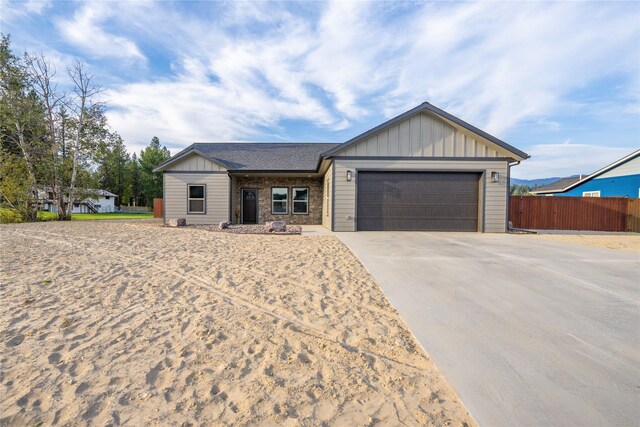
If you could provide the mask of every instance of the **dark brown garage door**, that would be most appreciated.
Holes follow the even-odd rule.
[[[358,183],[357,206],[357,229],[363,231],[370,230],[477,231],[478,223],[478,208],[479,174],[475,173],[388,172],[359,172],[357,178]]]

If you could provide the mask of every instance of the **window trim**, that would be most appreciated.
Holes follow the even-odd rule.
[[[582,193],[582,197],[590,197],[597,198],[601,197],[601,191],[597,190],[593,190],[595,191],[583,191]]]
[[[289,187],[277,186],[272,186],[271,188],[270,203],[271,211],[271,215],[289,215]],[[274,204],[273,193],[274,189],[282,189],[286,190],[287,198],[284,200],[285,204],[285,212],[274,212],[274,208],[273,210]],[[278,202],[283,202],[283,200],[278,200]]]
[[[187,194],[186,201],[187,207],[186,205],[188,215],[206,215],[207,207],[206,199],[207,193],[207,188],[206,184],[187,184]],[[190,209],[190,200],[203,200],[203,212],[192,212]],[[190,198],[190,187],[197,186],[203,187],[203,198]]]
[[[309,215],[309,211],[310,193],[309,187],[292,187],[291,190],[292,194],[291,201],[292,206],[291,209],[291,214],[294,215]],[[306,211],[304,212],[295,212],[295,202],[296,204],[295,195],[295,191],[298,190],[306,190],[307,192],[307,197],[305,201],[306,205]],[[300,202],[302,201],[297,201]]]

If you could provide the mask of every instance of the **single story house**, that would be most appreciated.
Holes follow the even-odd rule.
[[[531,194],[543,196],[566,196],[589,197],[624,197],[635,198],[640,197],[640,150],[636,150],[630,154],[606,166],[590,175],[582,176],[578,179],[567,178],[533,190]]]
[[[90,196],[79,198],[73,201],[72,213],[106,213],[115,211],[115,201],[117,195],[105,190],[99,189],[79,189],[78,191],[84,194],[90,194]],[[46,190],[38,190],[38,202],[41,210],[53,212],[57,212],[57,206],[54,201],[52,191]],[[67,205],[67,199],[66,197],[63,204]]]
[[[507,227],[507,210],[510,167],[529,157],[526,153],[428,103],[424,103],[344,143],[194,143],[154,169],[163,172],[164,194],[164,219],[183,218],[194,224],[214,224],[224,221],[245,224],[262,223],[273,220],[283,220],[290,224],[321,224],[332,231],[399,230],[505,232]]]

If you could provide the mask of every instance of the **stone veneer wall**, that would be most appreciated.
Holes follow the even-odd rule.
[[[240,218],[236,218],[236,211],[240,211],[241,202],[241,191],[243,188],[250,189],[259,189],[259,194],[258,223],[262,224],[268,221],[284,220],[287,224],[298,225],[322,225],[323,190],[323,182],[322,178],[308,178],[270,177],[237,177],[233,177],[232,188],[232,220],[234,224],[240,222]],[[289,188],[288,206],[288,215],[271,215],[271,187],[285,187]],[[309,203],[308,214],[292,214],[292,187],[309,187]]]

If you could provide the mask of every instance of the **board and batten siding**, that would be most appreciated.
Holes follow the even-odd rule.
[[[322,225],[327,229],[331,230],[332,226],[332,214],[333,196],[332,192],[333,180],[333,165],[330,165],[325,173],[323,183],[323,204]]]
[[[356,231],[356,191],[358,179],[357,170],[399,171],[415,171],[478,172],[483,173],[479,185],[479,231],[490,232],[505,232],[507,220],[507,176],[508,162],[502,159],[454,160],[423,160],[419,159],[389,160],[375,158],[356,160],[341,159],[337,157],[334,162],[334,189],[333,200],[334,206],[333,231],[339,232]],[[499,182],[491,182],[491,172],[499,172]],[[346,180],[347,170],[351,170],[354,175],[351,181]]]
[[[420,113],[388,127],[367,138],[334,154],[335,157],[443,157],[513,157],[512,153],[497,145],[450,123],[434,115],[426,113]]]
[[[220,165],[205,158],[196,153],[192,153],[180,160],[172,164],[166,172],[176,171],[183,172],[217,172],[223,171],[227,170]]]
[[[198,173],[179,173],[163,172],[164,184],[164,210],[165,220],[176,218],[185,218],[188,224],[216,224],[223,221],[229,221],[230,179],[226,172]],[[187,214],[187,201],[188,197],[187,184],[206,184],[206,214]]]

